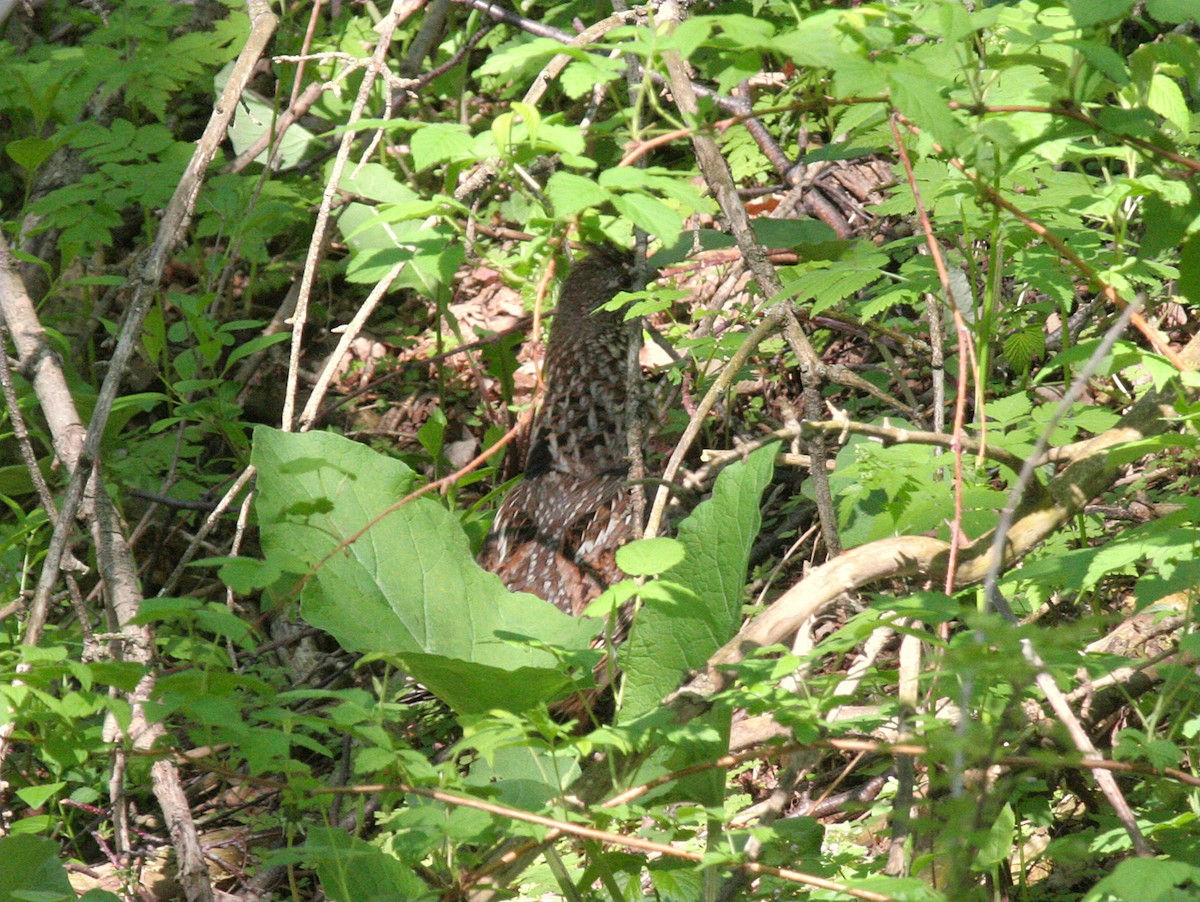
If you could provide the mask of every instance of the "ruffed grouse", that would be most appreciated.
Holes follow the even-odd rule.
[[[499,575],[510,590],[531,592],[576,616],[609,585],[622,577],[614,559],[617,548],[638,532],[628,475],[626,364],[632,338],[621,313],[596,309],[624,290],[632,289],[630,256],[613,248],[593,248],[589,256],[575,262],[562,287],[544,361],[545,393],[540,411],[533,422],[524,467],[524,477],[502,504],[480,554],[481,565]]]

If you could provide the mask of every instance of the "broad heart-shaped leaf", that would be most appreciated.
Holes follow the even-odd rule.
[[[677,539],[685,547],[685,558],[648,587],[657,597],[645,601],[620,658],[625,675],[619,721],[626,722],[656,709],[689,670],[699,666],[736,633],[740,623],[744,588],[751,547],[761,525],[760,498],[772,475],[776,448],[767,446],[720,473],[711,496],[680,524]],[[720,755],[728,748],[729,712],[715,709],[699,721],[688,725],[691,734],[642,766],[635,778],[642,781]],[[704,804],[720,804],[725,773],[714,769],[671,785],[671,797],[694,799]]]
[[[306,860],[316,871],[327,898],[360,902],[387,902],[398,898],[417,899],[428,897],[425,885],[404,863],[381,849],[338,828],[317,826],[310,829],[302,849]]]
[[[477,567],[456,517],[429,498],[418,499],[385,516],[357,540],[317,567],[336,547],[413,489],[414,474],[407,466],[348,439],[329,433],[290,434],[260,426],[255,429],[252,461],[259,471],[257,509],[265,557],[291,574],[311,574],[300,595],[302,615],[308,622],[330,633],[348,650],[386,654],[458,712],[481,712],[493,708],[521,710],[562,693],[571,682],[555,651],[577,656],[588,648],[597,624],[571,617],[533,595],[509,593],[496,576]]]
[[[57,843],[40,836],[18,834],[0,837],[0,862],[4,863],[0,871],[0,900],[42,900],[46,902],[72,902],[78,898],[59,859],[60,851]],[[93,902],[116,902],[117,896],[101,890],[92,890],[84,897]]]
[[[725,469],[718,477],[711,497],[699,505],[679,526],[677,539],[685,548],[685,558],[663,575],[668,594],[675,596],[675,602],[650,601],[638,612],[631,635],[619,658],[625,674],[620,720],[630,720],[658,707],[663,697],[676,689],[683,674],[701,664],[735,634],[740,622],[749,551],[761,525],[760,496],[771,479],[776,448],[768,445]]]

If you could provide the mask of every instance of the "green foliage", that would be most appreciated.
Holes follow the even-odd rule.
[[[193,150],[191,142],[177,140],[166,124],[169,103],[200,87],[212,66],[232,58],[246,21],[235,13],[218,21],[213,31],[171,36],[185,21],[187,8],[146,0],[132,0],[103,15],[86,8],[73,8],[71,16],[87,35],[79,47],[36,46],[29,54],[18,54],[12,46],[3,50],[7,58],[20,60],[0,74],[0,110],[22,124],[5,150],[22,167],[29,182],[55,151],[76,151],[89,170],[74,183],[61,186],[38,199],[29,210],[47,226],[62,230],[58,244],[64,267],[78,254],[112,245],[112,230],[122,224],[124,214],[133,207],[148,211],[165,206]],[[78,122],[90,102],[119,93],[128,97],[131,120],[119,117],[109,121]],[[48,140],[43,133],[48,124],[60,126]]]
[[[327,433],[292,435],[258,427],[252,461],[259,471],[258,513],[268,571],[285,575],[274,594],[282,601],[297,593],[305,619],[333,634],[347,649],[391,655],[456,710],[470,713],[499,708],[518,711],[562,693],[569,684],[557,662],[561,657],[580,658],[595,628],[530,595],[508,593],[497,577],[478,568],[452,514],[429,499],[419,499],[385,515],[387,509],[414,489],[414,473],[402,463],[378,455],[362,445]]]
[[[0,900],[9,901],[36,899],[42,902],[66,902],[81,899],[91,902],[117,902],[118,896],[99,890],[93,890],[79,897],[69,882],[66,870],[58,860],[56,844],[43,838],[24,835],[0,836],[0,856],[6,864],[0,876]]]
[[[328,897],[334,899],[374,900],[380,902],[397,898],[398,894],[405,899],[417,900],[437,897],[423,891],[423,886],[409,868],[377,847],[335,828],[315,828],[310,830],[304,848],[305,860],[316,869],[322,888]]]
[[[669,28],[627,24],[579,47],[502,24],[471,46],[483,17],[456,4],[426,57],[408,59],[419,80],[374,85],[363,122],[347,124],[363,74],[344,65],[376,42],[375,8],[346,3],[310,23],[303,4],[283,10],[271,61],[241,100],[224,158],[212,167],[149,316],[102,446],[102,484],[123,508],[147,596],[161,588],[193,535],[215,555],[138,612],[152,632],[157,685],[145,713],[167,728],[163,747],[208,750],[190,762],[238,826],[282,838],[254,864],[288,866],[293,898],[438,898],[454,894],[505,839],[544,837],[547,827],[449,802],[455,794],[666,844],[700,857],[699,864],[586,840],[561,840],[520,876],[521,897],[707,899],[749,858],[899,899],[1044,898],[1122,900],[1193,898],[1200,883],[1196,790],[1162,769],[1194,769],[1200,725],[1193,608],[1198,584],[1195,401],[1179,393],[1179,430],[1108,451],[1124,474],[1116,488],[1000,576],[999,590],[1027,624],[1002,621],[974,593],[893,582],[824,610],[813,647],[759,649],[706,714],[678,724],[663,714],[663,699],[735,634],[752,599],[771,599],[803,577],[815,487],[776,464],[773,445],[724,470],[670,535],[620,549],[627,575],[577,620],[479,570],[471,554],[498,499],[499,454],[442,496],[395,502],[460,465],[455,444],[488,447],[527,398],[517,333],[495,341],[496,321],[458,319],[465,292],[507,286],[527,310],[542,302],[548,252],[568,236],[632,243],[635,228],[649,234],[652,270],[706,249],[709,274],[736,257],[685,138],[712,134],[751,204],[785,180],[739,117],[701,91],[699,116],[682,116],[659,81],[668,51],[686,59],[700,85],[748,105],[789,161],[805,163],[802,199],[828,198],[825,177],[873,159],[892,164],[896,182],[882,203],[847,202],[873,233],[846,238],[812,215],[754,220],[755,239],[786,258],[782,294],[710,313],[691,299],[692,283],[637,293],[635,304],[687,356],[662,379],[695,397],[746,338],[761,303],[793,302],[819,354],[920,410],[930,405],[929,307],[947,328],[956,309],[974,339],[974,359],[947,340],[945,369],[972,374],[966,426],[974,439],[1025,460],[1044,436],[1057,449],[1105,432],[1144,391],[1176,385],[1174,368],[1129,335],[1099,365],[1085,395],[1060,417],[1055,400],[1088,361],[1116,312],[1101,289],[1148,298],[1145,314],[1180,345],[1200,303],[1200,59],[1191,0],[828,3],[734,0]],[[195,31],[191,5],[143,0],[104,5],[59,2],[0,42],[0,227],[20,262],[48,284],[35,300],[86,419],[128,299],[128,277],[158,226],[248,27],[240,5]],[[18,455],[9,405],[0,411],[0,608],[0,720],[8,728],[0,899],[72,898],[60,860],[100,861],[112,839],[107,795],[116,731],[134,723],[128,695],[148,671],[118,659],[86,540],[75,544],[82,600],[55,607],[40,646],[23,646],[23,610],[46,553],[51,522]],[[987,536],[1017,476],[990,461],[905,442],[885,446],[850,434],[835,450],[830,486],[844,548],[897,536]],[[283,369],[281,321],[325,190],[336,196],[329,250],[312,280],[302,385],[369,287],[404,263],[371,327],[386,351],[340,385],[349,415],[322,420],[372,440],[274,431]],[[892,878],[879,838],[905,818],[888,752],[841,758],[815,746],[780,766],[772,749],[737,767],[718,767],[736,710],[772,717],[795,743],[901,733],[921,748],[911,876]],[[1151,685],[1119,684],[1121,715],[1093,726],[1101,754],[1134,766],[1120,784],[1159,857],[1136,859],[1126,830],[1079,785],[1091,780],[1045,707],[1026,642],[1078,708],[1089,709],[1108,677],[1135,665]],[[773,336],[744,369],[703,439],[711,447],[776,428],[799,388],[789,345]],[[546,706],[592,684],[605,617],[637,598],[610,724],[559,724]],[[844,802],[839,819],[787,813],[770,823],[742,816],[787,776],[815,801],[887,774],[878,798]],[[16,399],[52,492],[65,478],[28,373],[16,373]],[[259,473],[248,541],[232,520],[203,525],[212,503],[247,462]],[[1136,652],[1092,644],[1127,618],[1185,621],[1175,643]],[[312,82],[331,86],[289,131],[276,160],[227,165],[274,129],[296,93]],[[825,399],[853,421],[913,429],[877,396],[828,384]],[[880,626],[920,643],[929,657],[912,686],[900,685],[893,646],[855,658]],[[618,790],[663,776],[666,784],[607,807],[574,804],[599,759]],[[586,4],[516,4],[530,20],[569,35],[599,18]],[[326,785],[349,781],[384,787],[352,830]],[[297,610],[323,636],[307,664],[283,654],[301,641],[265,631]],[[763,874],[739,890],[745,898],[835,897]],[[152,812],[150,756],[133,756],[125,780],[132,806]],[[913,214],[921,201],[950,269],[950,298]],[[391,61],[422,45],[422,15],[401,23]],[[340,184],[330,186],[335,144],[350,130],[354,147]],[[570,60],[535,102],[526,91],[557,54]],[[652,447],[665,450],[683,417],[676,409]],[[899,160],[892,120],[913,166],[912,184]],[[1043,483],[1063,463],[1047,457],[1033,473]],[[387,413],[422,410],[393,429]],[[618,165],[632,149],[647,166]],[[437,701],[409,695],[415,680]]]
[[[678,674],[700,665],[734,634],[740,620],[742,595],[750,548],[760,524],[759,499],[772,473],[773,449],[762,450],[723,471],[714,487],[713,496],[678,526],[678,540],[685,554],[682,561],[663,572],[661,579],[642,589],[643,609],[639,612],[632,635],[620,654],[625,674],[621,718],[635,718],[650,711],[678,684]]]

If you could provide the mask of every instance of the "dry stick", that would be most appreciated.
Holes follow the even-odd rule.
[[[445,24],[449,14],[450,0],[433,0],[428,6],[416,34],[412,39],[403,59],[399,62],[398,73],[403,78],[408,79],[417,77],[425,63],[426,57],[431,57],[441,41]]]
[[[750,760],[767,759],[818,748],[896,756],[918,757],[928,754],[930,749],[922,745],[863,739],[826,739],[807,743],[789,742],[757,746],[728,754],[707,762],[700,762],[658,777],[613,796],[598,807],[611,808],[626,804],[661,786],[695,774],[714,769],[726,769]],[[1116,762],[1096,756],[1082,758],[1077,761],[1058,761],[1051,766],[1072,766],[1100,772],[1135,774],[1173,780],[1189,786],[1200,787],[1200,778],[1176,768],[1159,769],[1125,762]],[[510,851],[482,874],[510,863],[522,856],[533,852],[562,835],[562,830],[552,830],[540,841],[530,841]],[[1005,756],[995,761],[998,766],[1028,768],[1042,770],[1051,765],[1046,759],[1027,756]]]
[[[345,794],[368,795],[389,792],[410,793],[447,804],[474,809],[510,819],[547,827],[557,832],[694,862],[702,862],[703,854],[683,850],[671,845],[579,825],[467,796],[403,784],[376,784],[350,787],[320,787],[312,791],[316,794]],[[844,894],[871,902],[891,902],[893,897],[867,890],[856,889],[830,880],[790,869],[773,867],[756,863],[730,861],[728,867],[743,869],[755,874],[772,876],[795,883]]]
[[[721,207],[744,259],[765,297],[774,298],[781,292],[782,286],[777,274],[754,237],[746,211],[738,195],[728,165],[712,137],[705,132],[697,131],[691,135],[697,161],[705,180]],[[808,418],[819,419],[823,411],[819,387],[822,369],[817,355],[799,323],[791,306],[785,301],[778,304],[785,337],[798,359],[805,400],[805,411]],[[823,441],[819,439],[810,448],[814,464],[811,471],[823,536],[829,555],[837,555],[841,546],[825,463],[826,457]],[[664,57],[677,107],[686,119],[694,121],[700,111],[685,63],[676,51],[666,51]],[[657,21],[673,23],[683,15],[674,2],[660,6]],[[665,489],[660,489],[655,500],[655,509],[665,502]]]
[[[438,365],[458,355],[475,351],[493,344],[515,333],[531,333],[532,314],[524,314],[515,324],[484,338],[462,344],[428,357],[409,356],[399,359],[394,369],[387,373],[375,377],[368,386],[350,391],[340,395],[318,413],[313,423],[324,421],[340,407],[365,395],[372,393],[381,386],[406,375],[409,368]]]
[[[252,465],[241,472],[207,517],[181,556],[175,567],[158,592],[158,597],[169,597],[174,590],[187,565],[208,536],[216,526],[220,519],[255,476],[256,470]]]
[[[617,27],[635,22],[645,15],[637,10],[628,12],[618,12],[588,27],[578,34],[565,42],[567,46],[582,47],[592,43]],[[524,103],[534,106],[538,103],[551,83],[574,58],[569,54],[564,53],[554,56],[538,74],[523,98]]]
[[[69,399],[69,392],[60,369],[52,363],[55,359],[39,323],[33,306],[17,271],[15,260],[0,235],[0,379],[13,433],[47,519],[52,529],[58,526],[58,512],[52,495],[40,469],[20,406],[6,350],[10,333],[7,323],[11,320],[22,325],[23,340],[14,344],[22,360],[32,362],[35,386],[42,398],[41,390],[48,390],[65,402]],[[91,629],[74,575],[68,574],[68,591],[74,603],[87,649],[91,644]],[[15,721],[0,728],[0,766],[6,756],[9,740],[15,728]],[[20,597],[0,612],[0,620],[25,608],[25,588],[23,584]],[[64,548],[63,565],[64,569],[86,572],[87,567]],[[78,428],[81,441],[83,427],[73,409],[60,411]],[[70,533],[63,533],[64,541],[69,540]]]
[[[314,424],[319,414],[318,408],[339,365],[347,350],[358,335],[383,296],[403,271],[408,261],[404,261],[395,265],[375,286],[350,322],[343,330],[337,346],[330,356],[309,397],[299,419],[300,431],[308,431]],[[422,230],[431,229],[440,217],[435,215],[427,218],[422,225]],[[321,257],[321,251],[312,249],[321,245],[314,232],[314,245],[310,247],[310,257]],[[352,129],[343,137],[342,148],[347,147],[354,134]],[[331,174],[330,185],[336,186],[340,175],[335,163],[335,172]],[[358,120],[362,107],[356,107],[349,120],[350,124]],[[471,39],[466,46],[473,46],[473,42],[486,33],[486,28]],[[303,280],[299,291],[304,292]],[[427,80],[427,76],[420,81]]]
[[[829,749],[856,753],[860,758],[867,754],[921,756],[929,753],[929,747],[910,743],[895,743],[864,739],[826,739],[805,743],[794,742],[766,745],[725,755],[712,761],[698,763],[661,776],[609,798],[600,807],[611,808],[626,804],[665,784],[716,768],[726,769],[751,760],[770,759],[807,750]],[[552,827],[543,841],[524,843],[529,848],[563,835],[590,829],[461,795],[398,784],[320,787],[313,792],[323,795],[361,794],[366,795],[401,792],[422,795],[448,804],[472,807],[503,817],[530,821]],[[1053,762],[1054,767],[1072,767],[1169,779],[1194,787],[1200,787],[1200,779],[1176,768],[1157,768],[1126,762],[1116,762],[1100,758],[1083,758],[1077,761]],[[998,766],[1043,770],[1052,764],[1045,759],[1028,756],[1005,756],[995,761]],[[286,790],[286,786],[270,779],[249,777],[208,764],[209,771],[280,791]],[[223,749],[218,747],[175,752],[172,757],[177,765],[186,766]],[[602,834],[598,831],[590,831],[591,836],[611,843],[639,847],[640,842],[620,834]],[[663,854],[683,857],[675,847],[663,846]],[[731,865],[745,870],[744,863]]]
[[[789,312],[782,303],[767,311],[726,364],[700,402],[666,464],[662,478],[664,483],[656,493],[645,532],[647,536],[654,536],[660,527],[670,492],[665,484],[673,481],[687,453],[702,429],[705,417],[736,377],[741,367],[761,342],[784,322]],[[692,136],[701,166],[734,231],[744,258],[767,295],[772,297],[779,289],[778,279],[753,239],[742,207],[728,175],[727,167],[712,139],[693,131]],[[690,108],[696,109],[695,99],[681,61],[676,54],[673,65],[669,57],[668,62],[680,107],[686,113],[687,100],[680,95],[686,94],[691,99]],[[825,478],[823,461],[813,468],[814,480],[818,472]]]
[[[610,31],[622,25],[634,22],[641,16],[637,13],[618,11],[613,15],[590,26],[574,36],[506,12],[489,4],[473,3],[476,8],[500,22],[517,24],[525,30],[543,37],[550,37],[572,47],[585,47]],[[557,78],[574,57],[566,53],[553,56],[535,78],[521,101],[531,106],[536,106],[553,80]],[[477,165],[470,176],[456,191],[456,197],[465,197],[479,189],[484,181],[495,176],[502,161],[498,158],[490,158]]]
[[[951,531],[950,557],[945,582],[945,593],[950,594],[953,584],[959,544],[961,538],[963,473],[962,468],[967,368],[965,364],[971,349],[969,336],[957,304],[953,300],[953,292],[941,247],[935,236],[917,184],[909,155],[902,139],[894,115],[889,120],[894,142],[901,160],[913,195],[918,216],[939,280],[945,300],[952,308],[958,338],[959,368],[952,442],[955,464],[954,496],[955,516]]]
[[[906,443],[928,445],[952,450],[953,438],[943,433],[907,429],[894,426],[843,420],[829,421],[804,421],[801,425],[802,431],[820,430],[832,433],[839,431],[878,439],[886,446]],[[1003,449],[993,447],[965,437],[962,443],[963,449],[1009,468],[1015,473],[1019,472],[1024,463],[1025,459]],[[1037,491],[1041,489],[1040,484],[1035,482],[1028,489]]]
[[[319,82],[313,82],[302,92],[276,120],[274,129],[265,130],[257,139],[232,162],[225,167],[223,172],[232,173],[240,173],[253,162],[270,146],[272,158],[278,152],[286,132],[296,121],[303,117],[329,86]]]
[[[1024,657],[1037,671],[1035,680],[1061,722],[1066,728],[1077,749],[1086,757],[1100,757],[1097,750],[1044,663],[1034,648],[1030,639],[1024,638],[1020,643]],[[1111,772],[1107,770],[1096,770],[1094,776],[1104,795],[1113,807],[1117,817],[1131,839],[1135,852],[1141,857],[1153,857],[1155,852],[1138,827],[1136,818]]]
[[[883,755],[903,754],[918,757],[929,754],[932,747],[912,742],[898,742],[870,738],[842,737],[811,740],[806,742],[771,742],[729,753],[709,761],[699,762],[659,776],[610,797],[598,807],[615,808],[629,803],[666,784],[715,769],[727,769],[752,760],[768,760],[807,750],[826,750]],[[1040,753],[1036,756],[1024,755],[1007,755],[997,758],[994,763],[1001,766],[1028,768],[1040,771],[1068,768],[1106,771],[1172,781],[1189,787],[1200,788],[1200,776],[1172,767],[1158,767],[1132,762],[1116,761],[1102,757],[1060,758],[1054,760]],[[166,753],[177,766],[189,766],[229,749],[227,743],[184,750],[176,749],[165,753],[162,749],[138,752],[138,757],[161,757]],[[251,776],[241,772],[222,770],[218,765],[206,761],[205,768],[221,776],[237,777],[250,784],[283,792],[289,788],[286,784],[267,778]],[[392,792],[419,791],[386,785],[323,787],[312,790],[317,794]],[[270,643],[260,650],[265,651],[280,643]]]
[[[409,261],[403,261],[394,265],[391,269],[374,287],[342,332],[336,345],[308,398],[299,419],[299,428],[301,432],[307,431],[312,427],[329,386],[351,344],[358,336],[384,295],[407,266]],[[423,228],[431,228],[438,217],[430,217],[423,223]]]
[[[644,335],[648,329],[660,345],[671,346],[652,327],[648,327],[643,317],[632,317],[624,324],[629,336],[625,365],[625,416],[627,427],[627,453],[630,477],[634,480],[630,493],[633,523],[645,524],[647,503],[645,480],[647,476],[645,453],[648,431],[648,404],[640,361]],[[637,290],[645,289],[648,279],[647,265],[649,236],[643,228],[634,226],[633,233],[634,266],[632,287]],[[638,72],[638,60],[631,54],[624,54],[626,88],[628,101],[636,111],[640,106],[643,84]],[[604,85],[598,84],[594,90],[592,103],[586,116],[593,121],[598,114],[603,98]],[[632,15],[626,0],[612,0],[614,13],[624,16]],[[636,114],[633,120],[634,133],[640,133],[642,122]],[[648,165],[646,160],[631,162],[632,167],[643,169]],[[609,660],[615,665],[616,657],[615,650],[608,648]],[[677,362],[681,359],[671,347],[670,356]],[[619,52],[615,47],[610,53],[611,59],[620,56]],[[616,701],[619,707],[623,698],[623,685]],[[616,672],[610,672],[609,679],[616,681]],[[645,22],[645,10],[640,12]]]
[[[0,234],[0,310],[11,334],[22,371],[31,381],[50,430],[56,457],[64,466],[75,467],[81,458],[86,431],[78,414],[64,374],[21,279],[17,262],[4,238]],[[42,581],[46,581],[46,568],[52,568],[54,573],[49,585],[36,588],[25,628],[24,643],[32,646],[39,643],[48,613],[51,591],[71,536],[71,527],[79,498],[69,512],[64,506],[55,521],[43,566]],[[4,757],[7,737],[11,736],[13,723],[0,727],[0,762]]]
[[[128,625],[139,609],[142,597],[131,553],[106,493],[92,470],[111,410],[155,295],[164,266],[189,223],[204,173],[224,138],[238,99],[278,22],[263,0],[247,0],[252,27],[221,97],[164,214],[160,228],[141,268],[132,275],[133,294],[106,377],[101,387],[87,431],[79,445],[78,419],[69,395],[38,394],[51,426],[66,424],[62,433],[55,433],[56,449],[72,471],[32,603],[26,642],[36,644],[47,615],[51,593],[61,566],[67,537],[88,485],[95,485],[92,526],[110,607],[122,633],[120,657],[150,666],[153,659],[153,643],[148,627]],[[174,765],[165,761],[153,771],[155,791],[179,859],[179,878],[188,902],[212,900],[212,891],[196,831]],[[154,675],[150,670],[129,697],[133,716],[130,733],[135,749],[151,746],[165,731],[161,724],[147,724],[143,706],[153,689]],[[12,308],[29,302],[23,286],[10,281],[2,287],[5,318],[13,325]],[[114,817],[119,833],[124,833],[120,800],[123,787],[110,784],[114,797]],[[115,750],[114,773],[121,774],[124,750],[119,744]],[[57,369],[48,358],[34,362],[42,376],[44,368]],[[106,724],[106,736],[115,737],[119,732],[112,718]],[[0,261],[0,268],[8,274],[10,257]],[[18,336],[17,341],[38,341],[35,335]],[[37,328],[35,316],[20,328]],[[0,734],[0,745],[6,745],[11,732]],[[62,380],[61,372],[50,381]],[[0,256],[8,257],[6,246]]]
[[[330,216],[356,135],[351,127],[343,135],[322,198],[305,262],[296,309],[291,321],[293,326],[291,348],[281,423],[282,431],[293,431],[301,352],[303,348],[304,330],[312,287]],[[354,105],[347,121],[348,127],[360,120],[376,81],[386,67],[386,59],[394,30],[421,6],[424,0],[393,0],[391,10],[380,24],[378,41],[368,64]]]
[[[867,754],[919,756],[928,755],[930,748],[920,744],[887,742],[866,739],[836,738],[801,743],[795,742],[768,745],[725,755],[712,761],[698,763],[658,777],[611,797],[599,807],[612,808],[624,805],[663,785],[713,769],[725,769],[751,760],[770,759],[798,752],[821,749]],[[312,791],[319,795],[369,795],[398,792],[415,794],[453,805],[475,808],[498,816],[551,827],[549,836],[572,834],[673,856],[699,860],[672,846],[654,844],[653,848],[639,838],[602,831],[455,793],[398,783],[320,787]],[[1077,767],[1098,772],[1125,773],[1173,780],[1192,787],[1200,787],[1200,778],[1176,768],[1157,768],[1126,762],[1117,762],[1097,757],[1086,757],[1075,761],[1063,760],[1051,763],[1043,757],[1005,756],[996,760],[996,765],[1044,770],[1048,767]],[[216,749],[175,752],[176,763],[189,766]],[[239,776],[247,782],[282,791],[287,787],[270,779],[249,777],[228,772],[228,776]],[[771,870],[755,871],[753,865],[730,863],[731,867],[746,868],[755,873],[768,873],[788,879],[796,879]],[[210,766],[210,770],[221,774],[221,769]]]
[[[0,309],[0,381],[14,436],[17,441],[21,456],[32,481],[43,509],[51,526],[55,526],[58,518],[56,505],[40,469],[29,435],[16,391],[6,350],[8,344],[9,332],[2,309]],[[0,265],[6,275],[11,272],[8,261],[12,260],[7,247],[0,235],[0,254],[5,255]],[[5,283],[0,280],[0,292],[8,294]]]
[[[296,68],[291,95],[287,108],[275,121],[272,128],[266,130],[223,171],[227,172],[240,173],[270,145],[271,151],[268,156],[268,164],[265,168],[264,177],[273,170],[282,146],[283,139],[288,129],[308,111],[328,86],[318,82],[309,85],[301,95],[300,90],[306,60],[301,58]],[[313,4],[301,49],[303,55],[309,51],[322,6],[322,0],[317,0]]]
[[[342,333],[338,344],[319,377],[300,417],[300,431],[306,431],[314,425],[320,413],[317,409],[324,397],[337,367],[349,346],[361,331],[380,300],[402,271],[405,263],[397,265],[378,282]],[[164,586],[162,592],[169,592],[180,577],[187,562],[193,556],[195,549],[212,530],[221,515],[255,474],[254,467],[248,467],[239,477],[234,486],[208,518]],[[272,334],[281,330],[285,322],[293,320],[302,283],[287,298],[264,334]],[[276,143],[282,139],[282,133],[292,121],[285,122],[281,117]],[[319,96],[322,86],[318,86],[310,104]],[[431,216],[423,225],[428,228],[436,219]],[[314,86],[310,86],[302,97],[308,98]],[[265,352],[261,351],[251,359],[258,359]],[[245,514],[245,503],[239,519]],[[259,152],[267,145],[264,141]],[[286,308],[287,314],[281,315]]]
[[[766,313],[727,362],[697,406],[664,469],[662,477],[664,484],[672,482],[689,450],[703,427],[706,416],[737,376],[742,366],[755,350],[779,325],[783,317],[783,311],[776,309]],[[656,493],[644,535],[651,537],[657,534],[671,492],[665,485]]]
[[[794,631],[799,624],[844,593],[887,578],[918,576],[928,579],[944,579],[949,543],[925,536],[904,536],[875,541],[851,550],[811,571],[762,613],[747,623],[735,638],[711,657],[707,668],[677,694],[699,699],[728,686],[732,677],[721,668],[738,662],[758,648],[779,643]],[[994,562],[993,554],[1002,555],[1002,567],[1010,565],[1058,529],[1112,482],[1116,468],[1107,461],[1108,449],[1164,432],[1173,413],[1171,398],[1167,391],[1151,391],[1113,428],[1086,442],[1073,462],[1036,499],[1024,499],[1003,550],[993,551],[991,534],[985,534],[963,549],[958,566],[956,589],[981,582]],[[1184,351],[1190,359],[1200,359],[1200,335]]]
[[[993,557],[1003,548],[1014,516],[1016,502],[1023,488],[1034,478],[1035,462],[1041,457],[1049,443],[1050,436],[1060,420],[1082,394],[1095,370],[1125,330],[1136,312],[1136,305],[1128,305],[1107,332],[1058,405],[1021,470],[1001,513],[992,544]],[[1086,756],[1099,754],[1029,639],[1021,641],[1023,655],[1037,670],[1036,682],[1081,753]],[[1136,852],[1143,857],[1154,855],[1152,849],[1141,833],[1133,813],[1110,772],[1096,772],[1096,780],[1132,840]],[[998,590],[999,567],[994,564],[988,570],[985,581],[987,603],[1013,623],[1017,620]]]

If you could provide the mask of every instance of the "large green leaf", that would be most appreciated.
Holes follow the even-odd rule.
[[[290,434],[260,426],[255,430],[252,460],[259,472],[257,508],[266,560],[289,574],[311,574],[300,593],[302,614],[310,623],[330,633],[348,650],[386,654],[459,712],[479,712],[494,708],[521,710],[562,693],[570,682],[560,658],[546,646],[571,654],[585,652],[596,623],[572,618],[533,595],[509,593],[497,577],[477,567],[456,517],[428,497],[419,499],[384,517],[356,541],[321,564],[336,547],[413,489],[414,473],[402,463],[342,437],[328,433]]]
[[[309,830],[303,850],[306,859],[315,869],[327,898],[344,902],[387,902],[401,898],[412,900],[435,897],[407,865],[376,846],[350,835],[340,828],[314,827]]]
[[[619,719],[624,723],[655,710],[688,671],[699,666],[736,633],[741,621],[743,596],[751,547],[761,525],[760,498],[772,475],[776,448],[768,445],[720,473],[711,496],[680,524],[677,538],[686,551],[684,559],[643,590],[643,605],[619,660],[625,673]],[[644,781],[723,754],[728,747],[730,714],[727,710],[713,710],[670,737],[663,749],[640,768],[635,779]],[[666,791],[670,796],[718,805],[723,795],[724,770],[713,769],[672,784]]]
[[[72,902],[78,898],[70,883],[65,868],[59,859],[60,851],[57,843],[43,837],[23,834],[0,837],[0,896],[0,902],[14,902],[37,899],[41,902]],[[109,892],[93,889],[84,898],[91,902],[116,902],[117,897]]]
[[[679,525],[678,540],[685,548],[685,559],[665,573],[656,598],[644,603],[620,659],[625,673],[621,719],[628,720],[655,709],[665,695],[676,689],[683,674],[705,662],[711,654],[732,637],[740,624],[744,587],[751,545],[761,525],[760,497],[772,474],[776,448],[769,446],[730,466],[718,476],[712,496]]]

